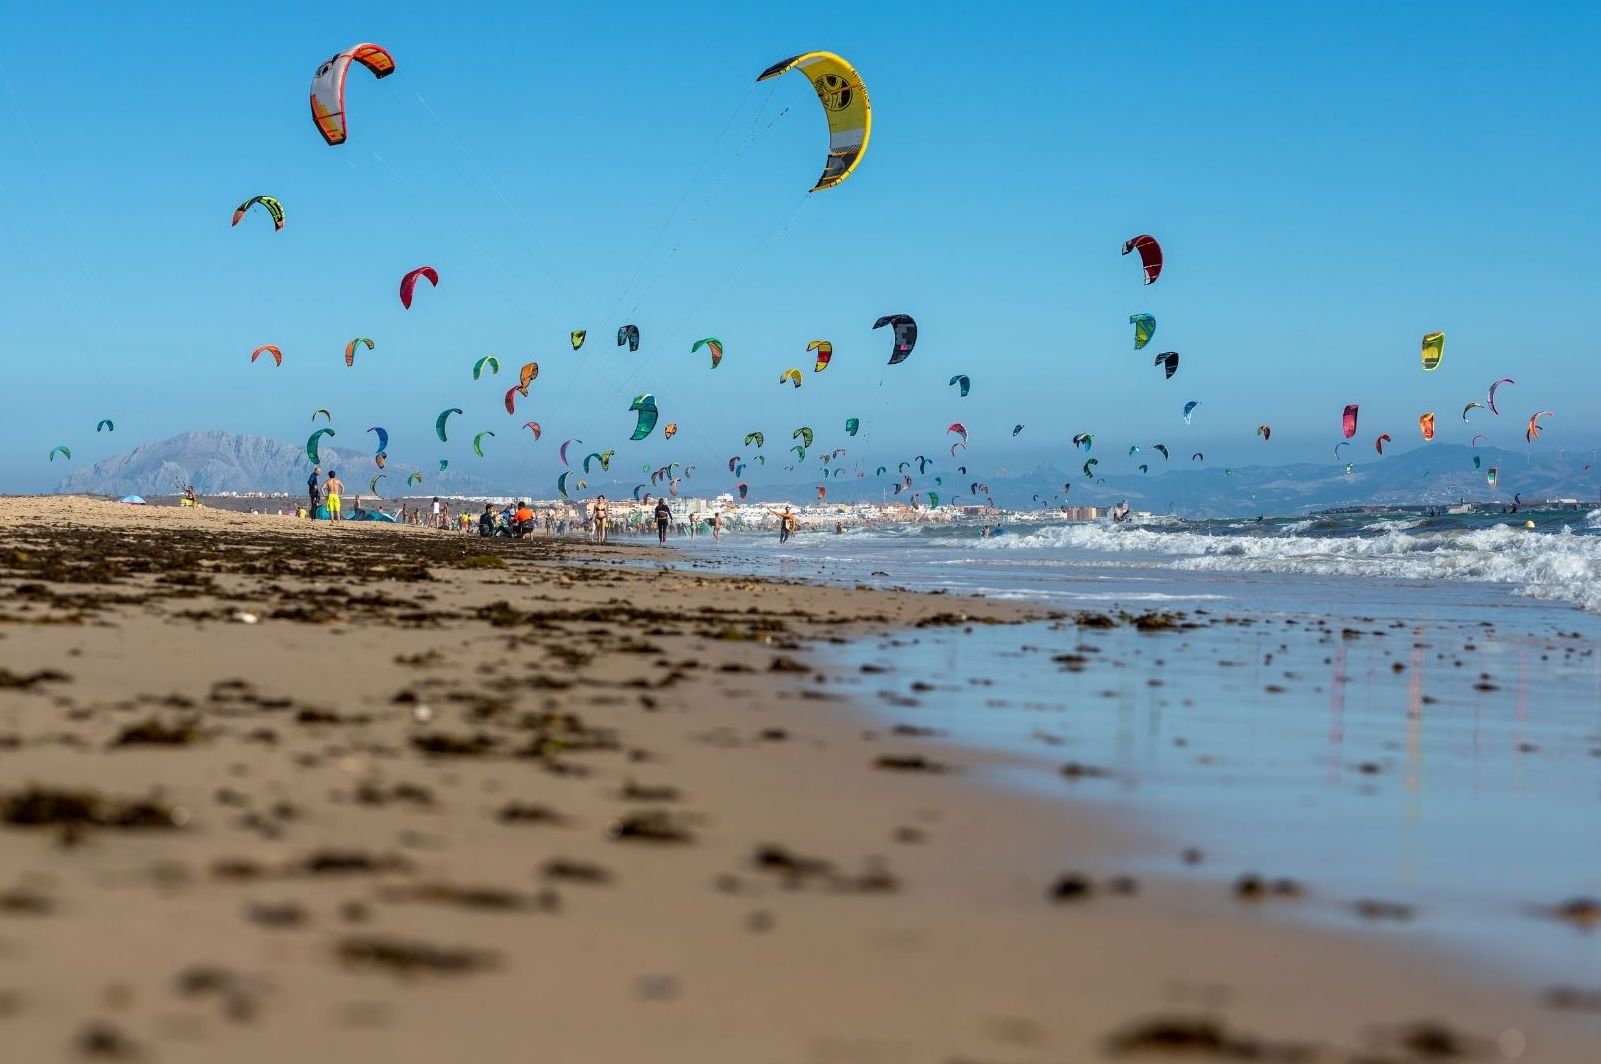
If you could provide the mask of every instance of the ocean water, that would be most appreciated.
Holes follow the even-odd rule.
[[[1371,928],[1349,906],[1363,897],[1415,906],[1416,919],[1382,929],[1464,950],[1474,961],[1513,966],[1537,981],[1601,985],[1601,938],[1551,919],[1547,908],[1575,896],[1601,897],[1601,511],[1534,514],[1372,517],[1158,525],[1027,524],[984,538],[974,526],[804,534],[781,547],[773,537],[678,540],[674,564],[848,584],[940,590],[1035,602],[1064,612],[1181,611],[1199,626],[1145,635],[1128,624],[1100,630],[1056,622],[895,633],[831,651],[832,678],[883,721],[937,728],[945,741],[1017,754],[986,774],[991,783],[1116,809],[1172,844],[1118,871],[1214,879],[1220,891],[1244,871],[1295,878],[1309,889],[1307,901],[1272,904],[1299,917]],[[1090,778],[1068,779],[1058,769],[1069,760],[1095,769]],[[1206,855],[1194,866],[1178,859],[1187,846]]]

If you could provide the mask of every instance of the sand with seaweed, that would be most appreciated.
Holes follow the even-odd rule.
[[[1133,878],[1119,874],[1120,857],[1160,844],[1096,809],[988,789],[974,782],[996,755],[943,744],[923,730],[866,723],[816,649],[892,630],[1003,625],[1038,615],[1016,605],[652,570],[640,549],[497,541],[371,524],[344,528],[206,510],[137,510],[73,498],[0,503],[0,1037],[17,1059],[263,1060],[1078,1061],[1120,1056],[1228,1060],[1586,1059],[1597,1029],[1585,986],[1556,997],[1499,975],[1446,966],[1397,932],[1338,932],[1278,920],[1233,879]]]

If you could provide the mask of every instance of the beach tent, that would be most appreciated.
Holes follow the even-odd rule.
[[[120,503],[131,505],[146,505],[146,501],[142,497],[135,495],[126,495],[119,500]]]

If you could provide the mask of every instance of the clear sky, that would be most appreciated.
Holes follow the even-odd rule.
[[[0,427],[0,491],[48,489],[66,470],[45,456],[57,442],[73,447],[73,467],[186,429],[219,428],[302,441],[315,407],[332,409],[338,444],[362,449],[367,425],[388,427],[394,459],[431,467],[439,456],[516,489],[550,495],[562,438],[616,450],[626,486],[644,463],[696,462],[696,488],[727,487],[724,465],[748,429],[764,429],[774,469],[795,425],[871,467],[944,450],[951,420],[968,425],[974,467],[1076,466],[1070,435],[1093,430],[1104,463],[1159,440],[1222,464],[1326,459],[1345,403],[1360,403],[1359,457],[1381,430],[1415,447],[1419,412],[1437,411],[1442,441],[1482,431],[1519,448],[1529,413],[1553,408],[1542,447],[1593,448],[1601,441],[1601,8],[1592,3],[986,5],[412,4],[7,5],[0,86],[0,357],[10,408]],[[837,51],[855,63],[870,90],[875,126],[865,162],[843,186],[807,198],[827,145],[822,109],[801,75],[752,84],[770,62],[811,48]],[[389,47],[399,72],[381,83],[353,68],[348,87],[350,142],[326,147],[309,119],[308,83],[322,59],[363,39]],[[631,444],[630,397],[648,389],[680,435]],[[887,368],[890,339],[871,322],[896,311],[917,317],[922,339],[907,363]],[[1140,232],[1163,241],[1168,266],[1151,288],[1120,244]],[[230,229],[232,208],[261,192],[283,200],[289,222],[278,234],[260,212]],[[542,372],[513,419],[500,406],[508,375],[530,358]],[[406,312],[395,295],[401,274],[427,262],[443,277]],[[1511,376],[1499,417],[1458,415],[1497,376]],[[1433,328],[1448,334],[1443,368],[1422,373],[1418,340]],[[466,409],[447,446],[433,439],[433,417],[447,405]],[[1155,314],[1157,337],[1135,354],[1129,314]],[[708,334],[727,344],[720,369],[688,347]],[[495,380],[470,380],[472,361],[493,352],[505,367]],[[834,364],[814,375],[810,339],[834,342]],[[342,346],[358,334],[378,343],[347,370]],[[637,355],[612,344],[625,320],[644,334]],[[246,360],[262,342],[283,347],[283,367]],[[1179,350],[1180,372],[1165,382],[1151,355]],[[478,460],[466,445],[483,428],[498,433]],[[790,365],[806,371],[800,391],[777,382]],[[945,384],[954,372],[972,376],[968,399]],[[545,427],[540,444],[516,427],[532,417]],[[1188,428],[1179,410],[1191,398],[1203,404]],[[580,326],[591,335],[576,354],[566,336]]]

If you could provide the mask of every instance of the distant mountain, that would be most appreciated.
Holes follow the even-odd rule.
[[[1168,462],[1157,452],[1076,455],[1080,462],[1070,466],[1043,465],[1022,474],[970,466],[965,476],[945,462],[933,463],[921,477],[912,467],[912,488],[893,494],[901,475],[831,478],[826,481],[828,502],[886,501],[909,502],[914,491],[925,505],[930,491],[938,492],[943,504],[969,505],[983,501],[983,485],[999,507],[1024,510],[1045,505],[1109,506],[1124,498],[1136,509],[1196,516],[1281,515],[1354,505],[1449,505],[1462,500],[1484,502],[1568,498],[1596,504],[1601,465],[1591,467],[1594,452],[1569,452],[1537,446],[1519,451],[1438,443],[1380,457],[1354,455],[1350,474],[1345,461],[1271,466],[1256,465],[1227,468],[1175,452]],[[818,481],[764,489],[764,497],[813,498]],[[1084,477],[1082,460],[1097,457],[1093,478]],[[1497,485],[1488,484],[1488,470],[1498,469]],[[982,485],[975,498],[974,481]]]
[[[61,481],[56,490],[66,493],[113,495],[168,495],[180,491],[185,484],[193,484],[199,494],[262,492],[303,495],[309,467],[304,447],[263,437],[212,430],[185,433],[114,456],[74,472]],[[324,470],[340,468],[351,494],[366,491],[370,477],[377,473],[372,455],[324,446],[320,449]],[[416,494],[437,492],[455,495],[482,495],[489,489],[482,479],[450,471],[423,470],[426,488],[413,488]],[[382,472],[388,475],[379,487],[388,497],[405,494],[405,480],[417,467],[390,462]]]

